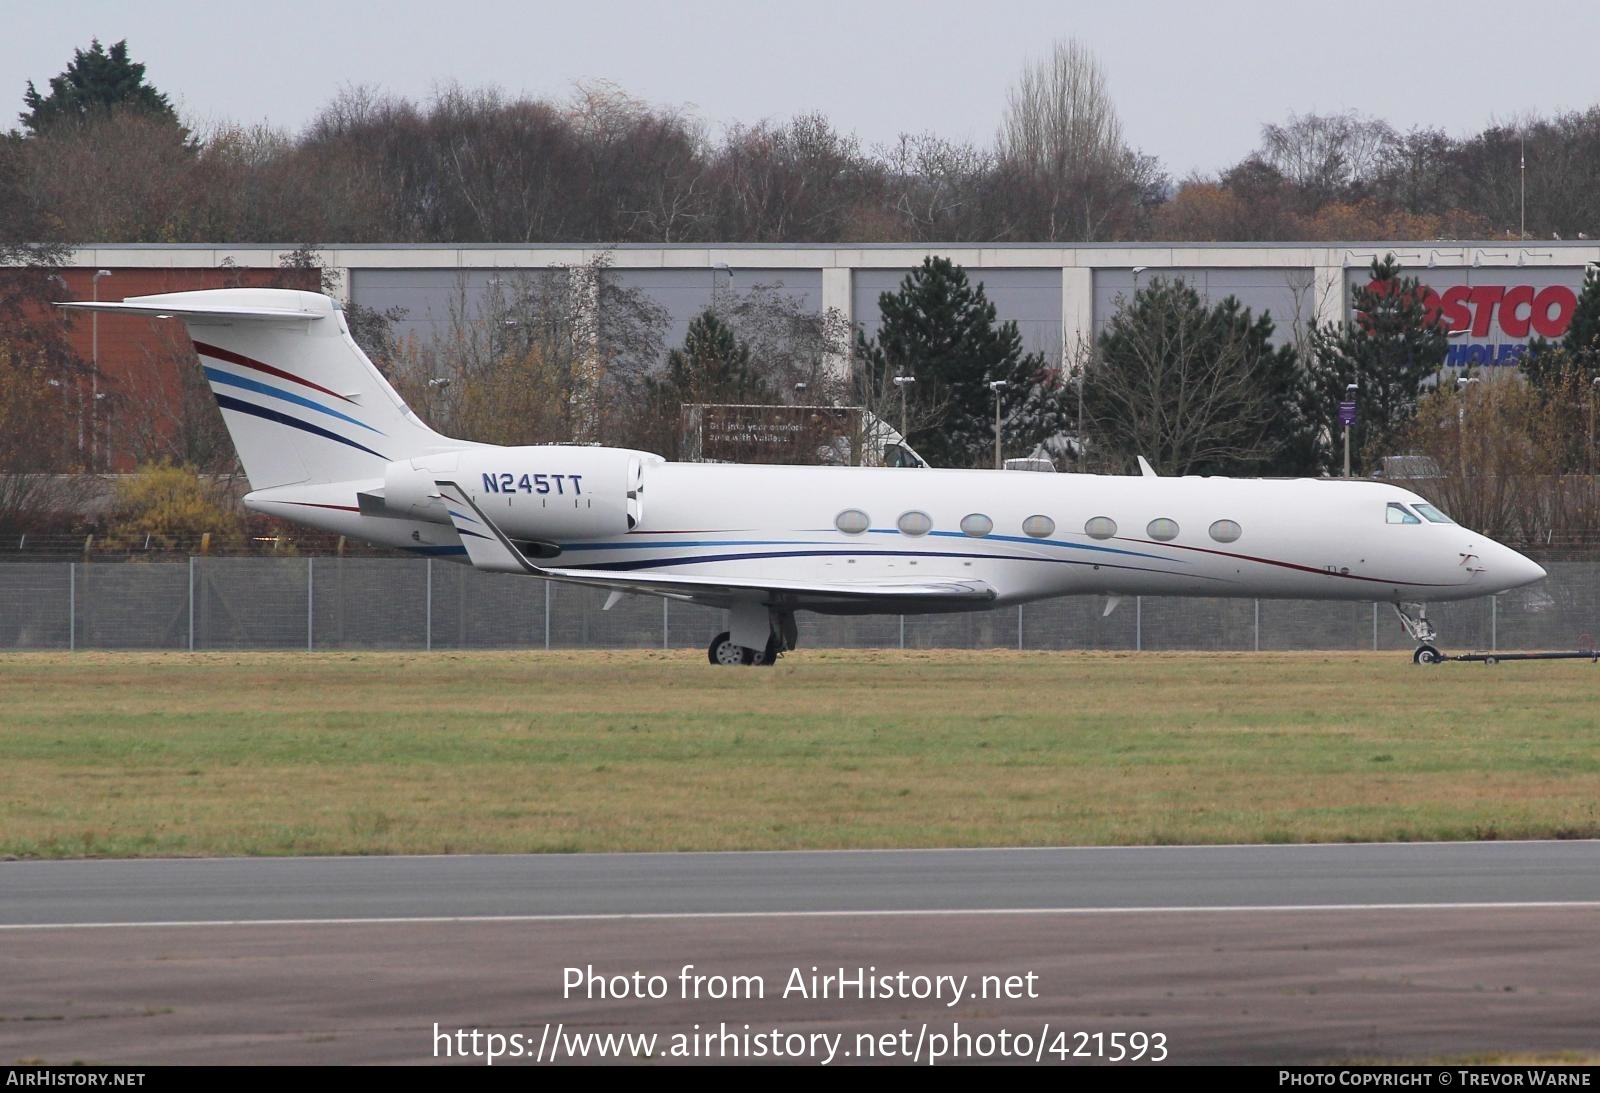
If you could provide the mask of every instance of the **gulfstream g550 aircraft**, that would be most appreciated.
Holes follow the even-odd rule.
[[[954,612],[1074,594],[1131,595],[1289,598],[1391,602],[1416,643],[1419,663],[1439,659],[1425,604],[1496,593],[1542,579],[1543,569],[1511,549],[1455,524],[1420,497],[1392,485],[1357,481],[1132,477],[916,469],[679,464],[642,451],[588,446],[495,447],[441,436],[417,418],[353,342],[337,305],[327,296],[290,290],[242,289],[177,293],[62,306],[181,319],[186,324],[252,487],[244,503],[256,510],[373,543],[446,557],[483,569],[726,608],[730,626],[708,650],[714,664],[769,664],[796,645],[799,611],[845,614]]]

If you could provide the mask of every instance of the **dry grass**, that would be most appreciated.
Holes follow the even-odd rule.
[[[1586,662],[1414,668],[1402,654],[1097,654],[803,651],[770,670],[711,669],[700,653],[17,654],[0,659],[0,853],[29,856],[269,854],[700,849],[1559,837],[1600,835],[1600,718],[1595,714],[1600,671]]]

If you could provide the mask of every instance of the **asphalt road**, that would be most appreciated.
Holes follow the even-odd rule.
[[[0,862],[0,926],[333,920],[850,912],[1335,907],[1446,904],[1600,903],[1600,841],[1478,843],[669,854]]]
[[[566,1045],[559,1061],[750,1061],[756,1040],[787,1053],[755,1062],[928,1062],[941,1043],[948,1061],[1005,1062],[1024,1035],[1041,1062],[1080,1066],[1109,1061],[1113,1034],[1162,1038],[1164,1061],[1256,1064],[1600,1056],[1600,998],[1592,968],[1600,943],[1600,842],[499,857],[0,862],[0,1061],[143,1063],[482,1063],[489,1041],[464,1039],[474,1031],[520,1038],[525,1064],[550,1041]],[[796,977],[868,974],[963,983],[960,995],[872,997],[840,988],[791,990]],[[651,1037],[607,1054],[590,1034]],[[735,976],[764,987],[758,994],[716,994]],[[660,998],[621,988],[657,975]],[[991,994],[983,977],[1028,988]],[[690,990],[689,972],[710,980]]]

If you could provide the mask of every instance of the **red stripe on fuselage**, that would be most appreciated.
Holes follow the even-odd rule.
[[[196,341],[192,343],[197,353],[260,372],[301,385],[353,405],[353,400],[315,383],[275,367],[223,348]]]
[[[1350,573],[1343,573],[1290,562],[1220,550],[1152,540],[1142,540],[1135,538],[1119,537],[1119,541],[1138,543],[1150,546],[1192,551],[1232,559],[1279,567],[1315,575],[1339,578],[1383,584],[1425,587],[1453,587],[1433,583],[1405,581],[1379,577],[1371,577]]]

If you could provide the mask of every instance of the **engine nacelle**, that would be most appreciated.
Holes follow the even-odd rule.
[[[384,509],[388,514],[443,523],[451,522],[438,493],[437,480],[450,481],[459,486],[500,529],[513,539],[555,543],[625,534],[642,520],[643,468],[661,457],[625,449],[549,445],[520,447],[485,447],[419,457],[389,464],[385,474]]]

